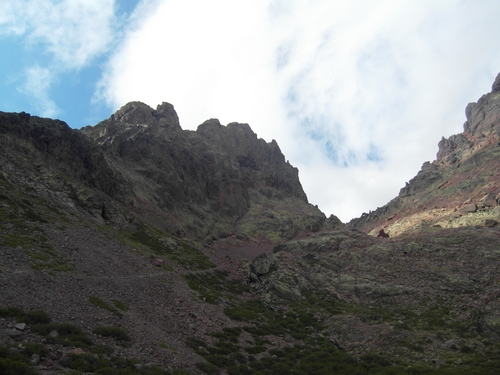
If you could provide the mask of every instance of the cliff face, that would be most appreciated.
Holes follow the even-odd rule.
[[[125,211],[130,210],[144,219],[174,234],[208,242],[237,235],[245,240],[279,242],[292,237],[301,231],[317,231],[325,221],[325,215],[308,203],[298,177],[298,170],[286,162],[276,142],[268,143],[258,138],[248,125],[235,123],[223,126],[214,118],[200,125],[196,131],[185,131],[181,129],[177,115],[171,104],[163,103],[155,110],[140,102],[133,102],[124,106],[108,119],[93,127],[86,127],[78,131],[71,129],[63,122],[35,117],[25,114],[1,114],[0,128],[2,132],[5,158],[15,159],[24,166],[20,169],[44,168],[51,177],[50,183],[80,206],[85,207],[101,220],[121,222]],[[34,176],[38,181],[44,177]]]
[[[266,239],[282,240],[290,237],[300,230],[317,230],[325,220],[324,214],[309,204],[298,178],[298,170],[286,162],[276,142],[267,143],[257,137],[248,124],[232,123],[224,127],[215,119],[208,120],[199,126],[196,131],[182,131],[176,112],[171,104],[163,103],[155,110],[140,102],[133,102],[124,106],[108,119],[95,126],[80,129],[92,144],[98,145],[108,164],[125,181],[129,191],[115,197],[122,203],[174,232],[184,233],[209,240],[214,240],[242,233],[237,224],[267,200],[282,214],[281,221],[288,228],[276,237],[265,228],[244,231],[244,235],[253,240]],[[296,211],[292,214],[286,206],[291,206],[310,217],[309,223],[297,222]],[[257,213],[252,220],[260,220]],[[287,200],[294,204],[281,204]]]
[[[403,187],[398,196],[383,207],[350,222],[348,226],[376,235],[382,230],[392,236],[423,226],[437,225],[448,228],[471,225],[491,225],[495,222],[500,222],[500,209],[498,200],[500,190],[500,73],[494,81],[491,92],[482,96],[477,102],[468,104],[465,111],[467,120],[464,124],[462,133],[446,138],[442,138],[438,145],[439,149],[436,160],[432,162],[425,162],[418,174]]]

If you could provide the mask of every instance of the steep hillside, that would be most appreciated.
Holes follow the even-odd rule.
[[[275,243],[292,237],[301,230],[318,230],[326,219],[318,209],[308,204],[307,199],[298,178],[298,171],[286,161],[275,141],[268,143],[256,136],[247,124],[232,123],[224,127],[215,119],[208,120],[199,126],[196,132],[182,130],[176,113],[171,104],[163,103],[155,110],[140,102],[134,102],[126,105],[108,119],[93,127],[82,128],[81,132],[94,144],[98,145],[111,169],[125,181],[129,191],[117,194],[113,197],[156,225],[167,228],[172,233],[182,233],[207,242],[236,235],[254,241],[268,241]],[[274,215],[271,230],[267,229],[270,215]],[[257,219],[262,225],[254,225]]]
[[[102,345],[121,358],[135,358],[167,368],[194,368],[201,358],[186,346],[186,340],[221,328],[230,322],[220,306],[192,294],[203,286],[205,278],[221,284],[217,293],[223,294],[230,279],[240,275],[233,289],[241,290],[242,277],[238,264],[229,258],[251,259],[276,244],[300,234],[318,230],[326,220],[324,214],[308,203],[299,181],[297,169],[286,162],[276,142],[267,143],[255,135],[247,124],[220,125],[217,120],[210,120],[201,125],[196,132],[182,130],[172,105],[165,103],[154,110],[141,103],[129,103],[106,121],[80,131],[71,129],[61,121],[40,118],[26,114],[0,113],[0,280],[1,284],[0,307],[1,325],[0,344],[8,344],[17,340],[50,344],[43,352],[44,362],[37,362],[39,370],[49,372],[71,366],[71,345],[95,354]],[[102,326],[109,330],[120,329],[132,336],[132,344],[97,334]],[[49,325],[58,337],[48,337],[47,327],[35,327],[35,323],[46,324],[49,318],[56,322]],[[28,324],[28,332],[12,329],[15,318]],[[45,357],[46,349],[51,352],[52,360]],[[198,273],[218,267],[216,272]],[[70,339],[75,330],[80,338]]]
[[[422,226],[440,226],[444,228],[454,228],[471,225],[475,226],[494,225],[500,221],[499,195],[500,191],[500,73],[494,81],[491,92],[482,96],[477,103],[468,104],[465,111],[467,120],[464,124],[464,133],[441,139],[436,161],[424,163],[419,173],[402,188],[398,196],[383,207],[350,222],[348,226],[376,236],[382,231],[392,237]]]

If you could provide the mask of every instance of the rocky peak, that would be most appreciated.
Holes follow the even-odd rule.
[[[102,145],[106,144],[109,146],[120,136],[127,139],[134,139],[142,135],[147,134],[150,136],[164,134],[169,134],[182,131],[179,122],[178,116],[172,104],[164,102],[157,106],[156,110],[150,107],[146,104],[135,100],[124,105],[107,119],[94,126],[86,126],[80,130],[83,134]]]
[[[479,147],[497,144],[499,138],[500,128],[500,75],[498,75],[494,83],[492,92],[484,95],[476,102],[470,103],[467,106],[465,111],[467,120],[464,124],[464,135],[471,137],[475,145]]]
[[[112,115],[111,115],[110,119],[114,121],[123,122],[121,123],[137,124],[144,123],[142,124],[155,123],[155,118],[153,115],[153,109],[146,104],[138,101],[133,101],[135,102],[130,102],[123,106]]]
[[[163,102],[157,106],[156,113],[158,119],[159,125],[178,129],[181,130],[178,116],[172,104],[165,102]]]
[[[499,182],[500,176],[500,73],[492,84],[492,92],[484,95],[476,102],[468,104],[465,111],[466,119],[463,132],[440,140],[436,161],[424,163],[417,175],[406,184],[397,197],[384,206],[349,223],[350,226],[376,235],[382,229],[392,236],[419,226],[423,223],[451,227],[466,225],[482,225],[487,220],[500,221],[499,211],[495,208],[500,190]],[[489,206],[484,204],[484,196],[492,196]]]
[[[172,104],[165,102],[158,105],[156,110],[155,110],[146,104],[138,101],[128,103],[123,106],[112,115],[109,120],[125,124],[142,125],[155,125],[180,129],[179,118]]]
[[[496,147],[500,139],[500,74],[498,74],[492,86],[492,92],[484,95],[476,102],[469,103],[465,108],[466,121],[463,126],[464,132],[447,138],[443,137],[439,143],[439,150],[437,154],[437,161],[451,164],[458,163],[486,147]]]
[[[496,78],[492,86],[492,92],[500,92],[500,72],[496,77]]]
[[[297,210],[309,213],[315,222],[304,226],[318,229],[326,219],[319,209],[310,206],[298,178],[298,170],[286,162],[276,141],[268,142],[257,137],[248,124],[235,122],[224,126],[216,119],[210,119],[199,125],[196,131],[185,131],[180,127],[178,117],[172,105],[165,102],[157,106],[156,110],[141,102],[132,102],[125,105],[108,119],[95,126],[81,129],[82,133],[99,144],[110,163],[116,166],[128,166],[119,170],[131,187],[132,194],[123,198],[138,210],[153,212],[155,216],[165,218],[167,226],[182,227],[182,231],[205,235],[209,233],[215,239],[226,236],[233,230],[236,221],[248,224],[261,215],[259,206],[267,199],[301,201],[296,203]],[[283,231],[288,236],[292,235],[304,225],[286,222]],[[283,214],[281,204],[276,204],[283,217],[288,217],[288,213]],[[261,233],[265,225],[258,229],[252,233]],[[241,219],[249,215],[253,218],[246,221]],[[218,230],[206,228],[218,225]],[[288,209],[295,204],[288,201]]]
[[[431,185],[437,181],[442,181],[442,177],[438,167],[434,164],[427,161],[422,165],[421,169],[416,176],[407,183],[405,187],[400,190],[399,196],[402,197],[412,195],[424,191]]]
[[[447,139],[443,137],[439,144],[439,150],[437,154],[437,162],[455,163],[468,158],[475,153],[487,147],[497,147],[500,139],[500,74],[498,74],[492,86],[492,92],[484,95],[476,102],[469,103],[465,108],[466,121],[463,126],[464,132],[457,135],[453,135]]]
[[[231,159],[236,160],[243,173],[247,175],[251,171],[259,171],[263,176],[266,187],[276,188],[300,199],[307,203],[307,198],[299,182],[297,169],[286,163],[285,159],[275,139],[268,143],[264,140],[258,137],[247,123],[230,123],[226,126],[221,125],[218,119],[209,119],[199,126],[196,132],[199,135],[220,153],[228,155]]]

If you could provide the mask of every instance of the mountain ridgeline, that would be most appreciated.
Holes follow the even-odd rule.
[[[494,81],[491,92],[482,96],[478,101],[467,105],[465,112],[467,119],[463,126],[463,133],[440,139],[436,161],[424,163],[418,174],[403,187],[398,196],[382,207],[350,222],[347,226],[375,235],[381,231],[393,236],[425,226],[435,225],[445,228],[453,228],[465,226],[484,225],[488,219],[490,224],[500,221],[500,210],[498,199],[500,192],[500,73]]]
[[[495,374],[500,372],[500,199],[500,73],[489,93],[467,106],[464,133],[441,139],[436,161],[424,163],[420,172],[388,204],[345,225],[333,215],[328,218],[316,207],[309,204],[298,177],[298,170],[288,163],[274,140],[269,143],[257,137],[248,124],[232,123],[224,126],[216,119],[207,120],[194,131],[183,130],[173,106],[164,102],[154,109],[141,102],[129,102],[105,121],[77,130],[60,121],[17,113],[0,113],[0,373],[53,375],[66,373],[135,374]]]
[[[260,214],[257,209],[268,201],[272,202],[270,212],[265,212],[261,222],[275,209],[280,215],[273,220],[273,225],[280,228],[279,240],[291,238],[301,230],[318,230],[325,221],[325,216],[315,207],[309,204],[298,178],[298,170],[286,162],[276,142],[267,143],[256,136],[247,124],[232,123],[223,127],[216,118],[204,122],[195,132],[182,130],[176,113],[172,105],[163,102],[156,111],[139,101],[127,104],[106,120],[93,127],[88,126],[79,130],[70,129],[65,123],[23,114],[2,114],[2,134],[11,140],[10,158],[17,154],[20,144],[36,159],[46,161],[45,166],[72,179],[64,183],[72,186],[69,192],[65,186],[60,186],[61,193],[68,193],[77,205],[84,206],[105,221],[121,222],[118,206],[129,209],[172,233],[181,233],[207,242],[237,234],[248,236],[256,241],[268,238],[264,228],[254,228],[250,223],[241,228],[236,224],[250,214],[257,218]]]

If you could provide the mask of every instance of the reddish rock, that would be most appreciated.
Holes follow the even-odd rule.
[[[382,238],[389,238],[389,234],[385,233],[384,229],[381,229],[378,234],[377,237]]]
[[[497,205],[497,201],[494,193],[489,192],[482,200],[484,206],[488,207],[492,207]]]
[[[154,259],[152,262],[153,265],[159,267],[161,267],[163,265],[164,261],[161,259]]]
[[[477,205],[475,203],[471,203],[471,204],[466,205],[461,208],[460,207],[460,212],[465,213],[469,213],[476,212],[477,210]]]

